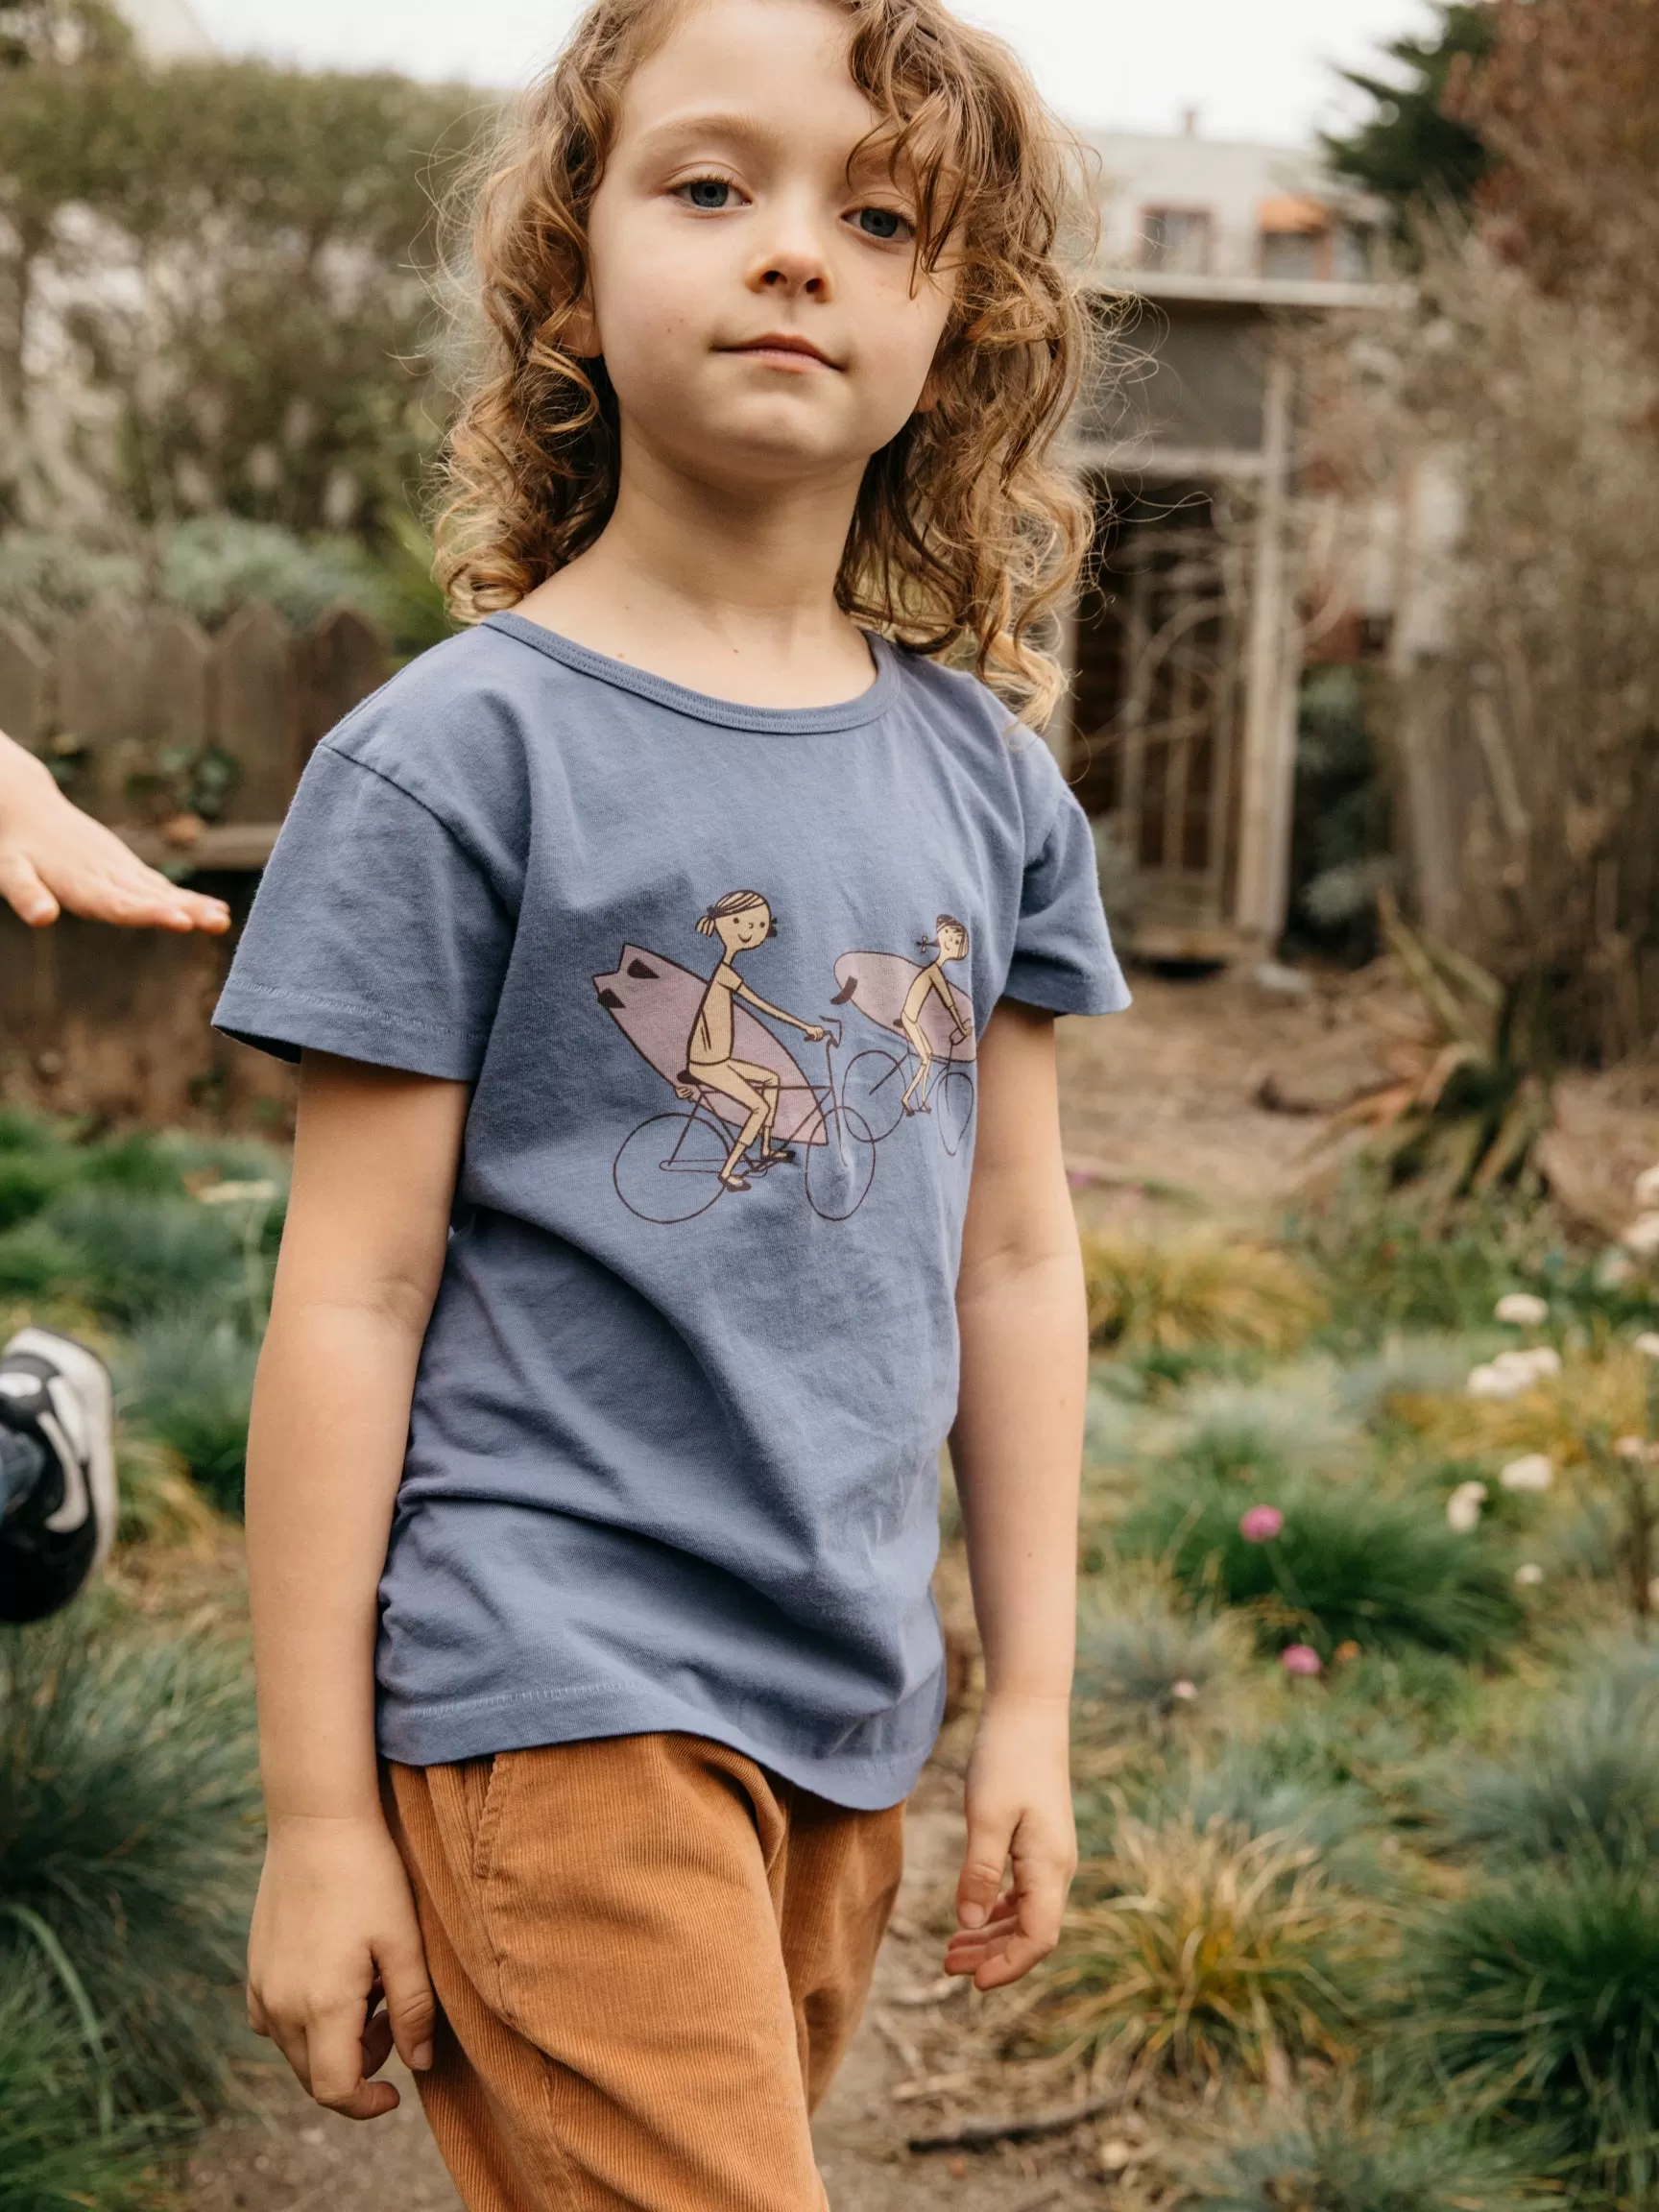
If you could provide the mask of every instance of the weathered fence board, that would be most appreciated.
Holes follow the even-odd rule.
[[[279,820],[293,790],[298,769],[300,687],[295,634],[276,610],[251,605],[233,614],[215,642],[217,745],[235,761],[240,773],[227,811],[234,819],[251,823]]]
[[[35,749],[46,735],[49,724],[51,690],[51,656],[42,645],[17,624],[0,617],[0,727],[27,748]]]
[[[149,856],[191,857],[197,866],[250,868],[261,865],[310,751],[320,737],[392,673],[387,646],[373,624],[353,609],[335,608],[301,635],[269,607],[243,608],[213,637],[180,612],[103,605],[77,614],[47,642],[12,621],[0,617],[0,730],[36,751],[55,750],[70,764],[72,796],[100,818],[118,827]],[[181,811],[212,816],[194,843],[167,846],[160,826]],[[237,778],[222,798],[192,762],[217,752],[236,762]]]

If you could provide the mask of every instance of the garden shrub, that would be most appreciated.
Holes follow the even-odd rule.
[[[1085,1863],[1045,2008],[1056,2034],[1080,2053],[1112,2052],[1142,2078],[1161,2076],[1197,2086],[1238,2070],[1257,2080],[1270,2080],[1285,2061],[1309,2056],[1341,2062],[1379,1973],[1382,1950],[1378,1922],[1361,1901],[1336,1888],[1307,1839],[1284,1833],[1251,1836],[1217,1820],[1200,1828],[1190,1815],[1157,1825],[1122,1813],[1109,1858]]]
[[[1308,2108],[1292,2119],[1272,2113],[1259,2131],[1242,2134],[1192,2167],[1187,2202],[1216,2212],[1525,2212],[1559,2199],[1521,2177],[1504,2150],[1476,2142],[1459,2123],[1422,2113],[1394,2115],[1367,2113],[1350,2098],[1334,2109]]]
[[[0,1989],[45,1955],[36,1921],[69,1963],[102,2027],[119,2112],[140,2114],[208,2103],[224,2089],[228,1987],[238,1982],[252,1878],[257,1798],[251,1699],[240,1651],[97,1625],[84,1603],[45,1627],[0,1633]],[[68,2032],[79,2032],[79,2014],[59,1976],[48,1981]]]
[[[1294,1258],[1275,1247],[1228,1240],[1210,1233],[1161,1239],[1097,1233],[1083,1239],[1091,1338],[1095,1344],[1132,1354],[1153,1350],[1183,1352],[1208,1346],[1254,1349],[1281,1356],[1297,1349],[1320,1320],[1323,1309],[1317,1285]]]
[[[1453,1840],[1467,1848],[1526,1863],[1599,1858],[1616,1869],[1659,1866],[1659,1676],[1616,1667],[1606,1669],[1578,1694],[1557,1699],[1527,1741],[1504,1762],[1462,1763],[1439,1808]]]
[[[189,1197],[135,1193],[116,1186],[71,1188],[21,1230],[0,1240],[0,1288],[12,1288],[17,1250],[23,1253],[25,1270],[54,1258],[62,1273],[48,1286],[71,1292],[107,1319],[126,1326],[158,1314],[233,1298],[246,1280],[246,1260],[236,1232],[221,1213]]]
[[[123,1404],[128,1419],[146,1435],[177,1455],[214,1503],[224,1512],[241,1513],[250,1409],[259,1348],[228,1320],[208,1324],[190,1314],[171,1314],[140,1326],[122,1348],[118,1363],[124,1385]]]
[[[1283,1532],[1272,1542],[1249,1541],[1239,1527],[1244,1508],[1258,1502],[1242,1484],[1191,1483],[1177,1467],[1151,1482],[1115,1532],[1121,1556],[1162,1560],[1180,1583],[1223,1602],[1260,1607],[1264,1639],[1273,1647],[1287,1644],[1294,1629],[1328,1654],[1348,1642],[1365,1650],[1394,1651],[1414,1645],[1469,1658],[1484,1655],[1521,1626],[1522,1613],[1506,1565],[1480,1540],[1452,1531],[1439,1512],[1359,1482],[1289,1488],[1269,1501],[1285,1513]]]
[[[1467,2095],[1502,2121],[1545,2124],[1555,2137],[1562,2165],[1575,2180],[1630,2205],[1649,2205],[1659,2198],[1659,1886],[1650,1865],[1615,1867],[1599,1859],[1527,1871],[1480,1888],[1442,1909],[1424,1930],[1414,1985],[1416,2013],[1443,2066]]]
[[[1208,1722],[1217,1718],[1241,1674],[1248,1652],[1248,1635],[1241,1623],[1228,1615],[1177,1609],[1156,1586],[1086,1601],[1079,1624],[1076,1687],[1080,1737],[1113,1736],[1125,1730],[1159,1731],[1186,1719]]]

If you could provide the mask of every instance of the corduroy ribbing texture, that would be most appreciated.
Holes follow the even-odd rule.
[[[865,1814],[832,1805],[723,1746],[690,1735],[654,1734],[542,1746],[444,1767],[387,1767],[388,1811],[415,1888],[427,1958],[441,2009],[434,2068],[419,2079],[424,2110],[469,2212],[825,2212],[807,2123],[854,2030],[901,1875],[902,1808]]]

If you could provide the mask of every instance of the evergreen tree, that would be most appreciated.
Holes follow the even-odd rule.
[[[1484,0],[1439,0],[1440,30],[1428,37],[1401,37],[1384,49],[1405,74],[1395,81],[1360,71],[1343,71],[1344,78],[1375,103],[1376,110],[1348,135],[1326,135],[1326,153],[1335,171],[1393,204],[1399,235],[1408,236],[1412,212],[1428,200],[1468,205],[1493,163],[1481,137],[1447,109],[1471,70],[1490,54],[1497,39],[1494,11]]]

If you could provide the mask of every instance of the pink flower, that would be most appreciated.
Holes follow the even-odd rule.
[[[1304,1645],[1294,1645],[1286,1648],[1281,1655],[1281,1664],[1286,1674],[1296,1677],[1315,1677],[1323,1672],[1323,1664],[1317,1652],[1310,1647]]]
[[[1243,1514],[1238,1525],[1240,1532],[1246,1541],[1255,1544],[1270,1542],[1281,1534],[1285,1526],[1285,1517],[1281,1510],[1269,1504],[1252,1506]]]

